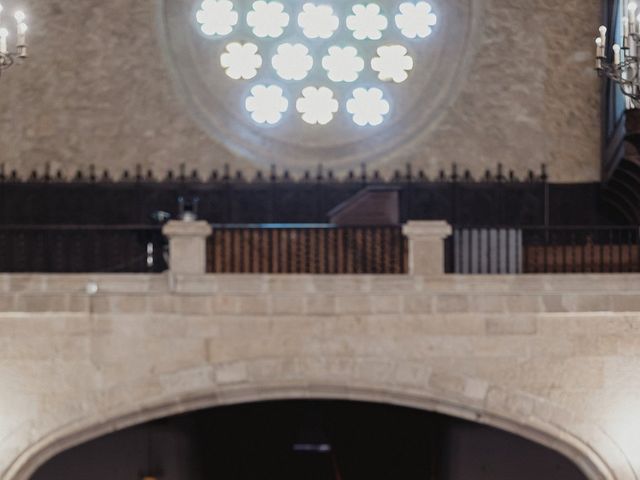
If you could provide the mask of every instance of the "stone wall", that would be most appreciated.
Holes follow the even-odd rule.
[[[385,402],[437,411],[496,426],[549,446],[570,457],[592,479],[636,479],[640,470],[640,451],[636,437],[640,426],[640,278],[636,275],[483,276],[362,276],[166,275],[1,275],[0,282],[0,470],[3,480],[26,480],[36,467],[56,453],[96,436],[150,419],[209,406],[277,398],[338,398]]]
[[[137,163],[160,172],[183,163],[206,172],[227,162],[237,169],[253,170],[256,166],[225,149],[200,129],[174,91],[157,35],[155,2],[128,0],[84,0],[80,2],[54,0],[24,3],[31,20],[31,60],[3,74],[0,101],[0,163],[25,173],[32,169],[43,170],[48,162],[52,169],[75,170],[92,164],[118,172]],[[414,137],[409,149],[370,158],[371,167],[387,172],[410,160],[431,175],[454,162],[478,174],[500,162],[519,173],[548,162],[552,181],[581,181],[597,179],[599,170],[599,106],[598,81],[592,69],[592,37],[599,22],[600,2],[571,0],[562,2],[511,0],[473,0],[478,26],[470,61],[456,93],[452,95],[435,125]],[[284,166],[294,169],[305,163],[290,162]],[[8,0],[5,6],[12,10],[16,0]]]

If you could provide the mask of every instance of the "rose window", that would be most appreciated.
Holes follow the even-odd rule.
[[[305,3],[263,0],[203,0],[195,10],[195,21],[202,34],[212,42],[219,42],[219,64],[230,82],[245,82],[244,97],[240,108],[257,125],[274,125],[286,118],[296,119],[307,125],[320,126],[330,124],[339,115],[358,127],[374,127],[382,124],[393,111],[394,94],[411,75],[414,68],[416,42],[421,42],[431,34],[438,20],[430,2],[418,1],[344,4],[329,0],[314,1]]]

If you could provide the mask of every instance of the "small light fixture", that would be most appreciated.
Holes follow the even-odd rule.
[[[12,36],[10,29],[2,25],[3,13],[4,8],[0,3],[0,71],[7,69],[14,65],[16,59],[27,59],[27,33],[28,27],[26,23],[26,15],[23,11],[19,10],[15,12],[14,17],[16,25],[15,45],[15,49],[10,48],[9,41]]]

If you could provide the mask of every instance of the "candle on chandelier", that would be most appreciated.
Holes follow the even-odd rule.
[[[26,44],[26,33],[28,29],[28,27],[26,23],[19,23],[17,27],[17,45],[20,46],[25,46]]]
[[[612,48],[612,49],[614,53],[614,63],[616,66],[620,65],[621,61],[620,51],[621,49],[620,45],[616,44],[614,44]]]
[[[0,28],[0,53],[5,54],[9,53],[8,52],[7,43],[7,39],[9,35],[9,31],[5,28]]]
[[[17,46],[21,46],[25,45],[27,25],[23,22],[26,20],[26,14],[22,11],[16,11],[14,15],[17,25]]]
[[[604,49],[606,45],[606,38],[607,30],[606,26],[602,25],[599,27],[599,31],[600,37],[599,36],[601,48],[602,47]],[[601,55],[599,56],[603,56],[605,55]]]
[[[624,48],[628,48],[630,42],[629,39],[629,19],[627,16],[623,16],[622,18],[623,32],[623,46]]]
[[[601,69],[602,67],[602,62],[601,49],[602,51],[601,44],[601,39],[602,38],[598,37],[595,39],[596,47],[596,69]]]
[[[629,30],[628,34],[633,34],[637,33],[637,25],[636,21],[637,21],[636,17],[637,3],[635,2],[630,2],[628,5],[628,10],[629,14],[628,16],[629,26],[628,30]]]

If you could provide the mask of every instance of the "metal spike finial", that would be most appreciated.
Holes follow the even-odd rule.
[[[458,168],[457,163],[453,162],[452,165],[451,173],[451,177],[450,177],[453,182],[457,182],[459,178],[458,172]]]
[[[407,162],[405,165],[405,177],[406,181],[411,182],[413,178],[412,167],[411,163]]]
[[[542,163],[541,166],[541,172],[540,179],[544,182],[546,182],[548,179],[547,166],[545,163]]]

